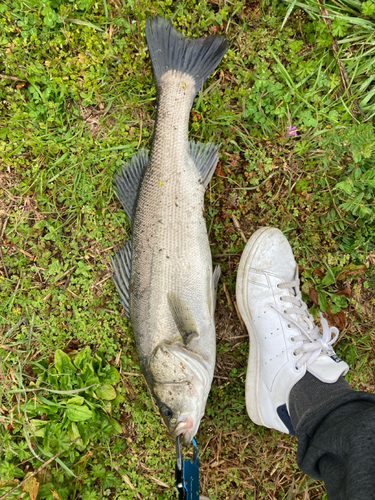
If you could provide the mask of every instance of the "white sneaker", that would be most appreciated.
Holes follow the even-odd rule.
[[[322,382],[333,383],[348,372],[349,366],[336,355],[331,346],[337,340],[339,332],[337,328],[330,326],[321,314],[322,336],[302,299],[299,287],[298,270],[291,247],[282,232],[275,228],[261,228],[254,233],[244,249],[239,266],[236,287],[236,296],[240,312],[249,332],[250,340],[250,348],[246,381],[246,406],[251,420],[258,424],[284,432],[294,434],[294,430],[289,414],[288,402],[291,389],[303,376],[308,371]]]

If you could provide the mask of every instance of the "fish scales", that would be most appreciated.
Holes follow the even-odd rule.
[[[114,269],[114,280],[125,308],[131,319],[141,368],[166,424],[173,436],[183,435],[186,444],[193,438],[199,427],[212,381],[215,361],[215,327],[214,322],[215,288],[219,273],[212,273],[212,261],[204,215],[204,193],[218,160],[218,147],[189,142],[188,131],[190,110],[195,96],[204,82],[220,61],[227,49],[227,43],[220,37],[210,37],[203,39],[186,39],[165,19],[159,17],[146,20],[146,32],[158,93],[156,122],[150,156],[142,149],[116,177],[117,193],[132,222],[132,238],[117,252],[112,260]]]
[[[183,87],[180,77],[176,78],[173,73],[165,75],[163,84],[167,87],[160,94],[158,120],[150,161],[142,183],[133,228],[133,252],[131,284],[134,290],[131,306],[131,315],[134,331],[141,333],[136,340],[140,359],[147,359],[158,343],[165,339],[172,340],[178,333],[177,329],[167,303],[167,292],[175,292],[187,301],[196,315],[200,332],[205,331],[205,335],[200,336],[198,343],[206,343],[203,350],[212,366],[215,354],[211,349],[214,332],[208,306],[212,293],[211,281],[212,269],[211,256],[203,210],[204,187],[200,181],[197,169],[189,154],[188,147],[188,121],[191,101],[194,96],[194,82],[186,81]]]

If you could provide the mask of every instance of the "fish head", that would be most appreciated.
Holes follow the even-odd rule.
[[[202,406],[200,396],[193,383],[189,381],[181,381],[173,384],[169,383],[161,384],[157,384],[154,389],[155,396],[163,419],[172,436],[176,437],[182,434],[184,443],[188,444],[196,434],[202,417]]]
[[[161,343],[155,350],[150,360],[150,369],[152,376],[152,389],[163,419],[173,437],[182,436],[185,444],[189,444],[197,432],[203,415],[212,379],[207,363],[201,358],[181,345]]]

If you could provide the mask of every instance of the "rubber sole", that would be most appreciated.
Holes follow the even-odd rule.
[[[265,234],[273,231],[278,230],[274,228],[265,227],[257,230],[250,238],[242,254],[239,265],[236,284],[236,298],[240,313],[249,333],[249,350],[248,365],[245,388],[245,393],[246,407],[250,418],[254,423],[268,427],[263,421],[260,410],[259,388],[260,364],[258,341],[256,331],[253,325],[253,320],[248,305],[248,276],[254,256]]]

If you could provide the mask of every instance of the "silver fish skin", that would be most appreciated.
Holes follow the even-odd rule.
[[[204,82],[220,61],[227,49],[227,42],[219,36],[200,39],[188,39],[178,32],[169,21],[157,16],[146,21],[146,32],[158,93],[156,123],[150,157],[145,150],[140,151],[116,177],[115,182],[119,198],[132,221],[132,238],[113,257],[114,280],[125,308],[131,319],[141,368],[167,426],[173,436],[183,434],[186,445],[195,436],[203,415],[214,372],[216,346],[214,321],[215,289],[219,276],[219,268],[213,274],[211,253],[203,211],[204,193],[218,162],[218,148],[212,144],[189,143],[188,136],[189,115],[194,98]]]

